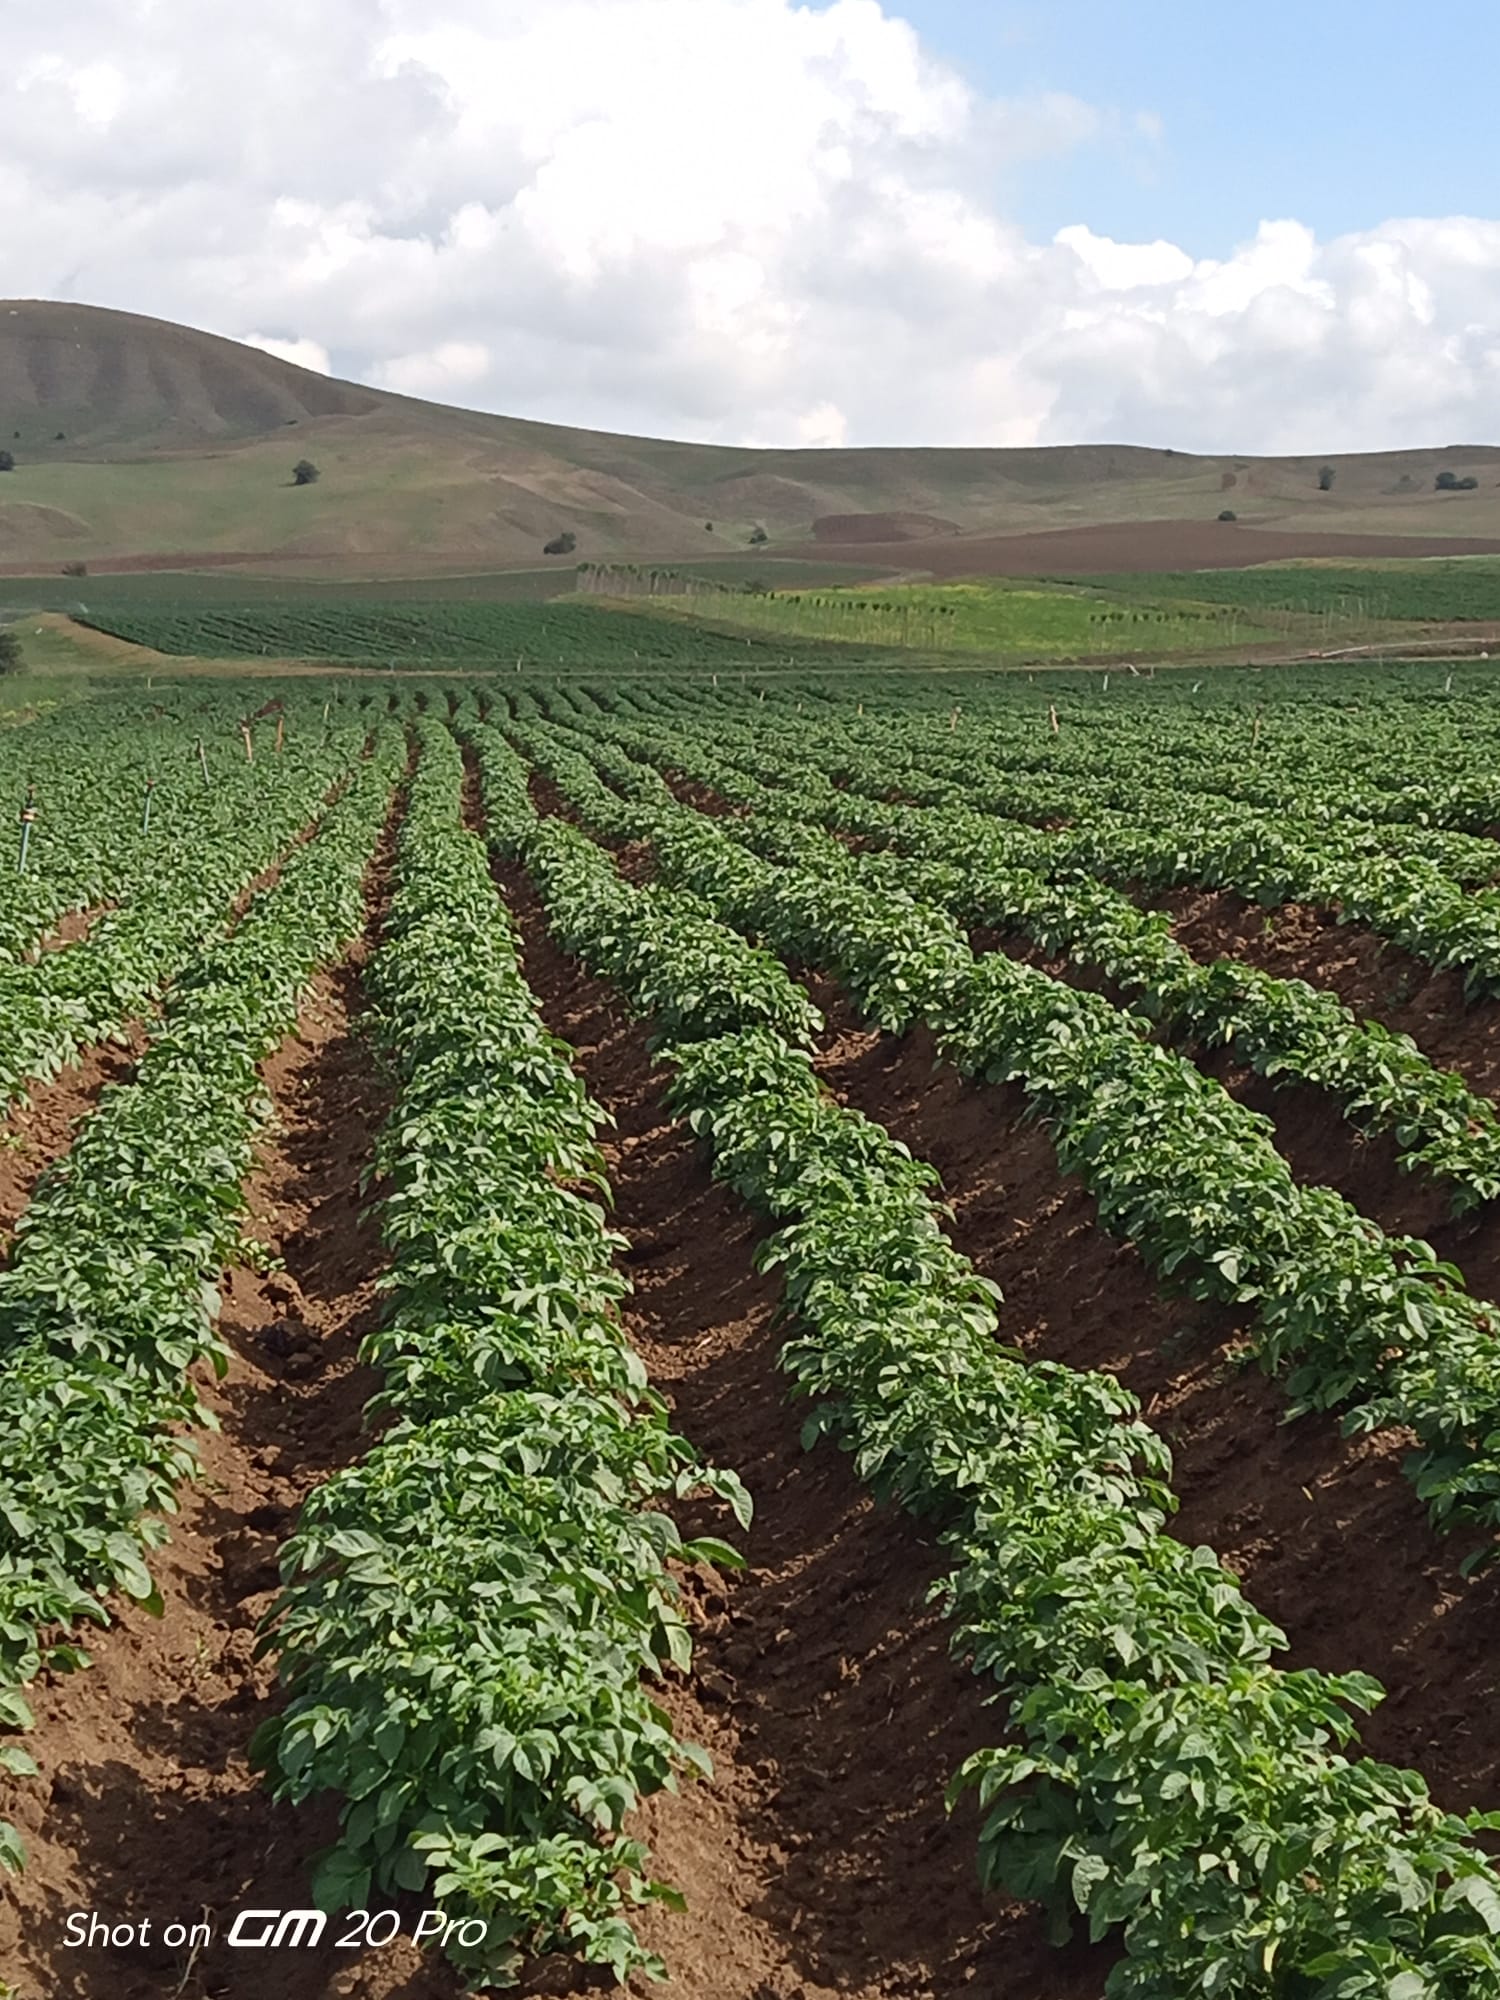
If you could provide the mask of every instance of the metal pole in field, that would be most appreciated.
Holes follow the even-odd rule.
[[[147,778],[145,786],[145,793],[141,832],[143,836],[149,831],[151,816],[153,795],[156,783],[155,778]]]
[[[25,804],[22,809],[20,817],[21,827],[21,839],[17,873],[23,874],[26,872],[32,826],[37,818],[37,809],[34,802],[34,788],[29,787]]]
[[[201,737],[197,743],[197,751],[205,787],[211,787],[211,779],[203,741]]]

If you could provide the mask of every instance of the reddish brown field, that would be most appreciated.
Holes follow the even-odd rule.
[[[942,535],[921,540],[817,539],[817,554],[824,559],[887,563],[930,572],[934,577],[1027,576],[1060,577],[1246,567],[1264,563],[1322,557],[1360,561],[1374,558],[1500,554],[1500,539],[1346,534],[1280,530],[1196,519],[1116,523],[1001,536]]]

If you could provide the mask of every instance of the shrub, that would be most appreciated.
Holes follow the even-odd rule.
[[[61,574],[68,577],[86,577],[88,573],[87,563],[81,560],[71,560],[62,565]]]
[[[320,477],[320,469],[309,460],[303,459],[298,462],[293,471],[293,484],[300,487],[307,486],[317,482]]]
[[[768,533],[762,525],[758,524],[752,529],[748,539],[751,546],[760,546],[766,544],[769,540]]]
[[[14,632],[8,629],[0,628],[0,674],[10,673],[18,671],[22,664],[19,640]]]
[[[1320,468],[1317,479],[1317,484],[1320,491],[1326,492],[1332,489],[1336,476],[1336,468],[1326,464]]]
[[[563,531],[544,544],[543,553],[550,555],[565,555],[573,552],[577,545],[576,535],[571,531]]]
[[[1233,522],[1237,520],[1237,515],[1235,511],[1227,508],[1219,513],[1217,517],[1220,522]]]
[[[6,449],[0,449],[0,472],[9,472],[15,469],[16,460],[13,453]]]
[[[1464,491],[1475,490],[1479,483],[1477,477],[1473,476],[1460,477],[1450,470],[1443,470],[1436,475],[1434,486],[1436,491]]]

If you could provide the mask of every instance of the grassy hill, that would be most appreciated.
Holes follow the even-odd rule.
[[[1332,458],[1333,489],[1318,491],[1319,458],[1204,457],[1139,446],[752,450],[619,436],[452,409],[328,379],[236,343],[153,319],[84,306],[0,300],[0,442],[18,461],[0,480],[0,567],[13,574],[54,571],[67,561],[159,568],[209,564],[310,575],[392,575],[539,565],[541,544],[561,529],[576,535],[580,559],[746,560],[749,531],[761,523],[772,539],[757,565],[788,555],[850,565],[866,575],[896,568],[953,576],[1014,565],[1006,537],[1053,534],[1051,571],[1255,561],[1260,533],[1268,556],[1328,535],[1500,547],[1500,449],[1484,446]],[[1114,530],[1108,561],[1069,554],[1071,536]],[[1478,479],[1476,491],[1438,495],[1432,481],[1441,468]],[[290,469],[303,456],[322,469],[318,485],[295,488]],[[1239,517],[1222,535],[1210,533],[1225,506]]]

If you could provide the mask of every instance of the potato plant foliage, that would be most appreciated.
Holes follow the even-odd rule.
[[[361,927],[363,878],[405,752],[399,730],[381,731],[312,841],[298,848],[233,929],[210,940],[181,972],[132,1081],[109,1088],[23,1215],[12,1259],[0,1275],[0,1727],[25,1728],[31,1719],[21,1689],[41,1672],[88,1664],[69,1634],[81,1623],[107,1623],[106,1597],[114,1591],[160,1609],[149,1561],[197,1459],[188,1431],[214,1423],[187,1371],[205,1359],[222,1373],[225,1357],[216,1335],[219,1273],[242,1248],[243,1180],[268,1110],[258,1066],[290,1029],[309,978]],[[19,1745],[3,1748],[8,1770],[26,1770],[31,1760]],[[0,1851],[18,1864],[20,1843],[8,1832]]]
[[[367,1345],[386,1382],[371,1411],[386,1425],[363,1458],[314,1492],[285,1551],[283,1592],[264,1642],[276,1649],[289,1698],[253,1746],[279,1796],[299,1801],[329,1789],[343,1798],[341,1842],[319,1862],[315,1891],[327,1906],[367,1906],[372,1895],[408,1889],[487,1926],[483,1945],[452,1952],[484,1984],[509,1984],[527,1955],[567,1948],[617,1974],[663,1969],[635,1940],[629,1907],[675,1893],[649,1876],[645,1851],[623,1826],[638,1798],[708,1764],[703,1751],[679,1740],[647,1684],[668,1663],[685,1670],[692,1654],[670,1563],[738,1562],[719,1539],[682,1540],[666,1503],[706,1489],[747,1522],[750,1502],[735,1475],[706,1468],[669,1423],[620,1327],[621,1279],[597,1134],[603,1117],[539,1018],[490,877],[483,842],[459,826],[461,757],[446,730],[427,724],[399,845],[396,892],[372,976],[380,1039],[400,1079],[400,1097],[380,1144],[381,1221],[392,1256],[385,1323]]]
[[[981,1865],[986,1879],[1084,1916],[1096,1937],[1120,1929],[1127,1954],[1109,1978],[1112,1995],[1267,1995],[1289,2000],[1489,1993],[1500,1970],[1500,1883],[1473,1838],[1500,1818],[1449,1815],[1433,1805],[1420,1778],[1349,1754],[1357,1714],[1381,1695],[1365,1676],[1282,1671],[1271,1660],[1284,1641],[1213,1556],[1167,1537],[1169,1454],[1113,1379],[1023,1362],[996,1343],[995,1297],[943,1235],[930,1172],[886,1133],[826,1097],[807,1060],[808,1022],[777,1030],[756,987],[744,1026],[725,1030],[727,998],[710,971],[732,966],[736,946],[697,894],[633,890],[572,830],[535,819],[510,748],[485,731],[476,732],[495,841],[533,869],[561,943],[654,1013],[674,962],[680,964],[665,1055],[676,1071],[673,1101],[712,1150],[714,1169],[777,1225],[762,1254],[784,1274],[791,1332],[783,1362],[815,1404],[807,1434],[837,1437],[879,1491],[938,1521],[954,1561],[940,1593],[956,1621],[956,1640],[1008,1700],[1012,1739],[975,1757],[954,1780],[982,1797]],[[829,883],[821,921],[833,930],[856,905],[846,936],[885,958],[870,1012],[903,1020],[964,961],[962,937],[918,904],[885,912],[885,946],[861,928],[857,894]],[[546,768],[619,832],[641,833],[639,814],[566,751],[553,751]],[[661,950],[667,914],[702,931],[692,955]],[[798,876],[788,886],[801,908],[818,907],[818,884]],[[796,1024],[795,988],[777,1010]]]

